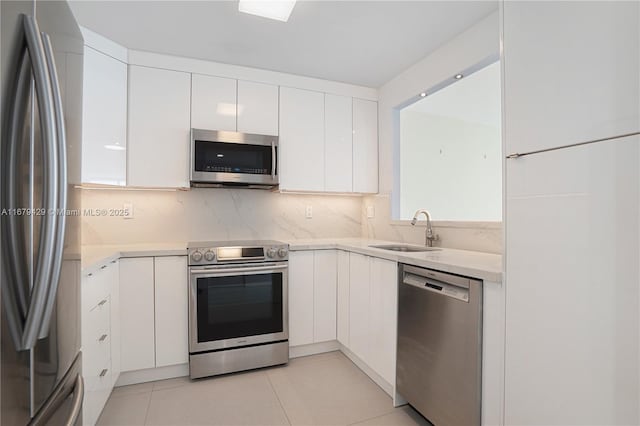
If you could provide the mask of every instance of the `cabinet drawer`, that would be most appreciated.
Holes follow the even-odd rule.
[[[110,395],[112,388],[111,384],[112,382],[110,363],[108,360],[104,364],[92,369],[83,368],[84,372],[85,392],[83,407],[83,424],[88,425],[94,425],[97,421]]]
[[[92,310],[83,316],[82,349],[83,347],[85,367],[87,371],[96,370],[109,361],[111,357],[110,311],[110,300],[107,298],[105,303],[96,307]]]
[[[94,309],[98,304],[102,303],[108,296],[110,292],[109,277],[110,275],[106,269],[110,266],[104,265],[100,270],[83,276],[82,281],[82,288],[81,293],[82,307],[83,311],[89,311]]]

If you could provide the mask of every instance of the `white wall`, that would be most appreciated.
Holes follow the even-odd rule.
[[[82,216],[82,243],[86,245],[101,244],[124,244],[213,240],[252,239],[283,239],[337,237],[359,237],[361,233],[361,196],[336,196],[283,194],[260,190],[197,188],[189,191],[117,190],[82,190],[82,209],[122,208],[124,203],[133,203],[134,218]],[[305,206],[313,206],[313,218],[305,219]]]
[[[390,220],[382,220],[378,217],[371,219],[364,217],[363,222],[363,236],[384,235],[398,235],[412,241],[423,241],[423,228],[407,227],[407,223],[396,223],[391,220],[391,205],[379,205],[396,196],[393,164],[399,160],[398,151],[394,147],[394,132],[399,132],[397,125],[398,108],[427,88],[432,87],[461,71],[475,64],[486,61],[490,58],[497,60],[499,56],[499,15],[496,11],[393,79],[379,89],[379,180],[380,196],[365,198],[364,203],[377,206],[376,215],[381,215],[380,211],[388,211]],[[461,224],[441,224],[444,229],[455,230],[456,239],[449,239],[441,234],[442,240],[439,244],[445,247],[474,249],[482,251],[502,252],[502,229],[494,224],[483,224],[463,223]],[[482,234],[484,238],[478,239],[478,234]]]

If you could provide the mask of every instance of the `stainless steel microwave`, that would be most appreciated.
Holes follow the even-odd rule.
[[[197,129],[191,129],[190,163],[190,178],[191,186],[220,187],[243,187],[263,189],[270,189],[278,186],[278,136],[273,136],[223,131],[217,131]]]

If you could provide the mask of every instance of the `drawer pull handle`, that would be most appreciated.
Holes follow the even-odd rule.
[[[108,370],[109,369],[103,369],[100,374],[99,377],[103,377],[107,374]]]
[[[108,265],[102,265],[100,269],[102,270],[108,267],[106,266]]]
[[[118,260],[113,260],[109,263],[115,264],[117,261]]]
[[[107,299],[104,299],[100,302],[99,302],[98,306],[103,306],[105,303],[106,305]]]
[[[99,339],[99,342],[103,342],[107,337],[107,334],[103,334]]]
[[[89,277],[93,276],[93,273],[88,273],[87,276]]]

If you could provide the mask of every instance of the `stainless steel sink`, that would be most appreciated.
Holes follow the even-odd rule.
[[[428,247],[424,246],[420,246],[401,244],[391,244],[387,245],[371,245],[368,247],[376,248],[393,251],[402,252],[418,252],[437,251],[441,250],[440,248]]]

